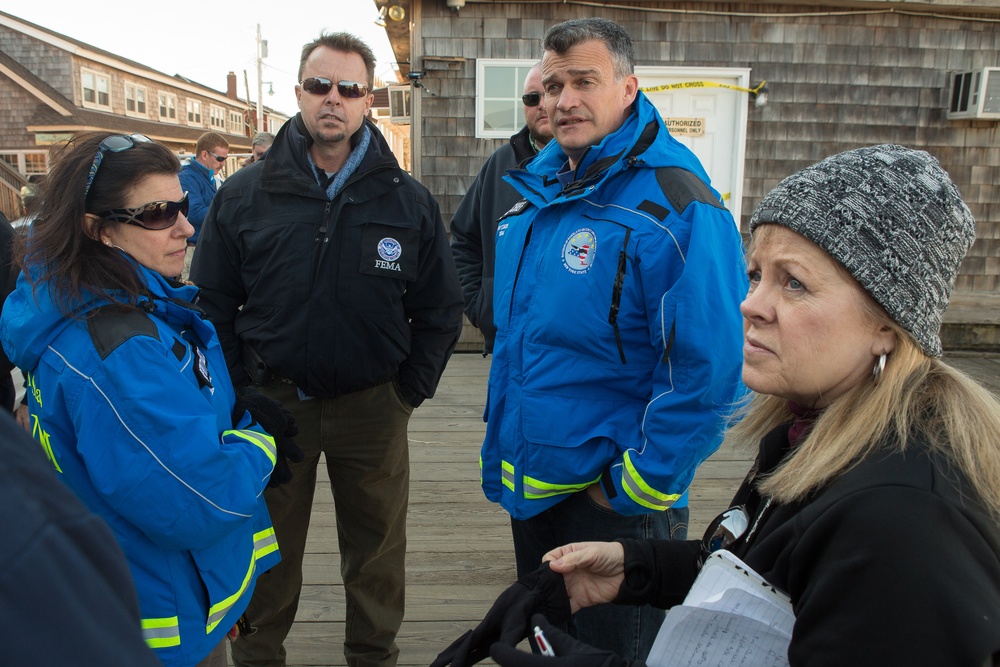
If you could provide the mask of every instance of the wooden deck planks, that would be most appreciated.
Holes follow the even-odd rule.
[[[484,498],[479,486],[478,451],[486,428],[482,420],[489,360],[476,353],[454,355],[435,397],[416,411],[410,423],[411,491],[408,521],[407,612],[398,638],[400,666],[428,665],[438,652],[481,619],[495,599],[516,578],[507,513]],[[344,594],[340,576],[334,511],[328,481],[319,481],[304,564],[304,583],[298,616],[286,643],[288,667],[346,665],[342,651]],[[701,467],[691,491],[692,523],[690,535],[700,535],[708,521],[724,508],[749,466],[750,456],[721,450]]]

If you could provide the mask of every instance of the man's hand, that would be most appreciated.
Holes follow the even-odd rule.
[[[599,482],[590,485],[586,489],[589,498],[602,507],[611,510],[613,509],[610,503],[605,495]]]
[[[543,556],[543,562],[547,562],[553,571],[562,574],[569,597],[571,610],[574,614],[581,609],[598,604],[611,602],[615,599],[624,580],[624,548],[619,542],[583,542],[569,544],[550,551]]]

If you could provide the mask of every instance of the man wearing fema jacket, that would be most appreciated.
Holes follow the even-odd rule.
[[[748,289],[740,234],[696,156],[670,136],[656,109],[638,89],[631,39],[620,26],[603,18],[569,20],[550,29],[543,40],[542,86],[555,139],[528,166],[505,177],[525,199],[498,222],[494,309],[497,334],[489,383],[486,436],[481,451],[483,492],[510,512],[519,577],[537,569],[546,551],[570,542],[624,538],[686,538],[688,489],[698,465],[720,445],[726,415],[741,394],[742,322],[738,305]],[[604,605],[580,611],[574,619],[578,636],[586,642],[630,658],[645,659],[663,617],[662,610]]]
[[[223,185],[209,210],[194,261],[192,278],[203,290],[201,303],[215,322],[235,383],[252,381],[294,415],[305,460],[291,465],[292,481],[265,494],[285,560],[263,577],[245,617],[255,631],[232,645],[235,665],[284,665],[283,643],[294,618],[302,581],[302,563],[320,454],[324,453],[335,504],[346,602],[344,650],[348,666],[395,666],[398,652],[395,640],[404,612],[406,526],[409,480],[407,425],[413,409],[433,394],[460,333],[463,301],[439,206],[427,190],[401,169],[381,134],[367,118],[376,61],[369,47],[351,34],[325,34],[304,47],[296,92],[301,112],[280,129],[265,159],[240,170]]]

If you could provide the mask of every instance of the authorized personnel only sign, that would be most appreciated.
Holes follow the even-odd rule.
[[[704,136],[705,130],[705,118],[665,118],[665,122],[670,134],[676,137],[700,137]]]

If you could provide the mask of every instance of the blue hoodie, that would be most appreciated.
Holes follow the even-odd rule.
[[[127,558],[139,596],[144,637],[166,666],[197,665],[226,635],[247,606],[258,575],[281,560],[262,493],[275,464],[275,442],[244,414],[236,426],[231,421],[235,396],[213,326],[190,304],[198,289],[170,283],[157,273],[139,268],[151,295],[140,300],[142,311],[95,313],[109,301],[92,295],[83,299],[77,319],[64,316],[54,303],[48,282],[39,284],[34,292],[22,273],[0,317],[0,341],[13,362],[25,372],[32,432],[61,478],[88,507],[108,522]]]
[[[527,519],[598,481],[616,513],[628,516],[686,505],[686,492],[698,465],[720,445],[726,416],[741,393],[742,323],[739,305],[748,288],[740,233],[694,154],[670,136],[652,103],[640,92],[632,113],[620,129],[589,149],[565,184],[555,176],[568,160],[556,142],[552,142],[524,169],[510,171],[505,178],[525,199],[500,220],[497,233],[494,311],[497,334],[489,382],[486,437],[481,450],[482,483],[486,497],[503,505],[515,519]]]

